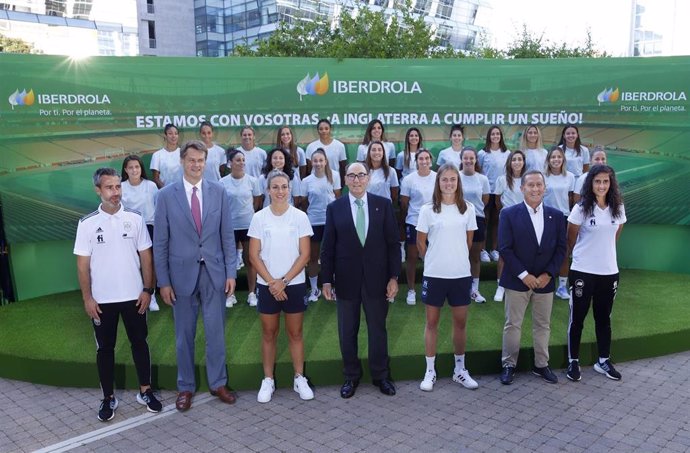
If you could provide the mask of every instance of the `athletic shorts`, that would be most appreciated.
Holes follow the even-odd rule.
[[[301,313],[305,311],[307,307],[307,300],[308,296],[306,292],[306,283],[299,283],[301,284],[290,285],[286,287],[286,291],[288,299],[284,301],[277,301],[270,292],[268,286],[257,284],[258,301],[257,308],[258,312],[264,314],[276,314],[281,312],[290,313]]]
[[[244,229],[240,230],[234,230],[234,234],[235,242],[237,243],[241,243],[245,242],[249,240],[248,233],[248,229]]]
[[[323,225],[312,225],[313,234],[311,237],[311,242],[315,242],[319,243],[322,242],[325,226]]]
[[[416,245],[416,241],[417,235],[416,226],[410,224],[406,224],[405,227],[406,244],[411,245]]]
[[[475,243],[479,242],[483,242],[486,238],[486,223],[485,218],[477,216],[476,219],[477,226],[477,230],[474,230],[473,241]]]
[[[437,307],[443,307],[445,300],[448,300],[449,306],[453,307],[470,305],[471,299],[471,292],[472,278],[471,276],[453,279],[437,278],[424,276],[422,280],[422,300],[424,304]]]

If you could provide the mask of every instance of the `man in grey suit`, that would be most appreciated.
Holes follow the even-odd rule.
[[[183,176],[182,180],[169,185],[159,192],[155,211],[154,262],[161,296],[165,303],[173,307],[178,370],[176,407],[180,412],[189,409],[196,386],[194,368],[194,346],[198,313],[201,308],[206,339],[206,371],[211,394],[228,404],[235,403],[235,396],[227,387],[226,357],[224,331],[226,294],[234,293],[236,272],[236,251],[228,197],[222,186],[202,179],[208,151],[201,141],[190,141],[183,146],[180,153]]]

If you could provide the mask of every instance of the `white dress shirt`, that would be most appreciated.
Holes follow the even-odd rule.
[[[365,222],[365,239],[368,232],[369,222],[369,215],[367,194],[366,191],[361,199],[363,202],[362,209],[363,207]],[[350,193],[348,194],[351,207],[351,211],[353,219],[353,222],[356,228],[357,220],[357,213],[358,207],[354,200],[358,199]]]
[[[183,177],[183,183],[187,200],[191,212],[191,202],[193,190],[193,187],[197,187],[197,196],[199,200],[200,206],[200,213],[203,219],[203,198],[201,186],[202,186],[202,179],[196,184],[194,185],[189,182]]]
[[[536,209],[534,209],[525,202],[524,202],[531,220],[537,240],[537,241],[540,246],[543,234],[544,228],[544,217],[543,202],[538,205]],[[521,272],[518,276],[520,279],[524,279],[529,273],[526,271]]]

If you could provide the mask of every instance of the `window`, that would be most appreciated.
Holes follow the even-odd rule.
[[[439,0],[436,17],[444,19],[450,19],[452,13],[454,0]]]
[[[148,28],[149,48],[155,49],[156,47],[156,38],[155,21],[147,21],[148,23]]]
[[[154,1],[152,0],[147,0],[147,12],[150,14],[154,14],[155,12]]]

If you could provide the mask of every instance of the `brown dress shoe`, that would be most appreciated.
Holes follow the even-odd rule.
[[[191,391],[182,391],[178,393],[175,405],[177,410],[181,412],[187,411],[191,406],[193,394]]]
[[[222,386],[210,391],[211,395],[216,396],[223,402],[227,404],[234,404],[236,401],[236,397],[226,386]]]

